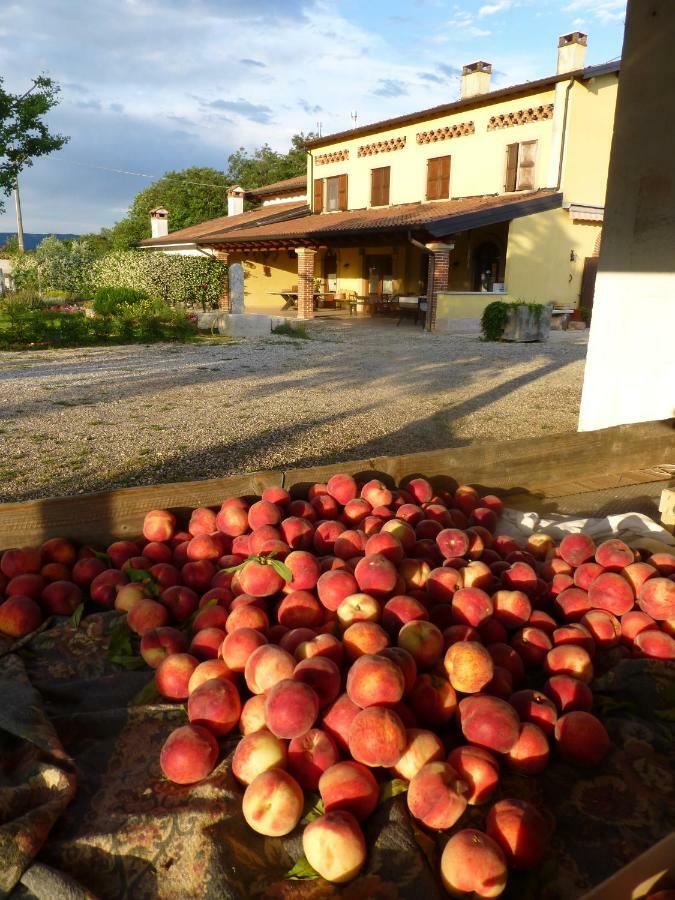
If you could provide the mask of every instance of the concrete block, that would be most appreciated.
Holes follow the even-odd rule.
[[[263,314],[243,313],[229,313],[218,310],[198,313],[198,326],[199,330],[216,331],[220,334],[236,337],[250,338],[265,337],[271,334],[273,328],[286,323],[294,326],[296,320],[289,320],[282,316],[275,316]]]

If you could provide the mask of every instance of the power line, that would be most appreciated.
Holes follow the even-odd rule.
[[[181,183],[216,188],[222,191],[227,185],[194,181],[167,175],[154,175],[126,170],[119,169],[71,160],[55,157],[54,161],[77,166],[90,168],[122,175],[126,175],[139,177],[151,180],[167,179],[180,181]]]

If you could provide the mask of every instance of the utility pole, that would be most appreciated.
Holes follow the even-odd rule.
[[[18,175],[16,176],[14,189],[16,210],[17,232],[17,238],[19,251],[23,253],[25,249],[21,207]]]

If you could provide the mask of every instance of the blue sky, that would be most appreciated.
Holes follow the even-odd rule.
[[[493,63],[493,86],[500,87],[554,73],[558,35],[577,29],[589,33],[588,65],[620,56],[627,0],[332,0],[4,0],[0,28],[0,71],[9,90],[24,91],[36,73],[47,72],[63,86],[60,106],[50,114],[51,126],[72,138],[64,150],[36,163],[22,178],[24,228],[34,232],[80,232],[96,230],[123,217],[135,194],[150,182],[143,178],[106,172],[105,167],[157,175],[195,165],[225,168],[229,153],[241,145],[251,149],[266,142],[283,151],[293,133],[314,130],[320,121],[324,134],[350,127],[350,111],[356,110],[360,124],[457,99],[461,65],[480,59]],[[7,201],[5,214],[0,216],[0,231],[16,230],[12,203]]]

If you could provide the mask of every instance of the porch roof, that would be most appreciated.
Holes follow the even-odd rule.
[[[409,230],[426,233],[430,239],[436,239],[469,229],[498,223],[562,206],[563,194],[550,190],[542,190],[522,194],[488,195],[422,203],[415,203],[340,212],[302,215],[289,220],[265,223],[255,226],[214,231],[201,237],[198,243],[207,246],[236,249],[276,246],[319,246],[328,241],[386,233],[392,234]]]

